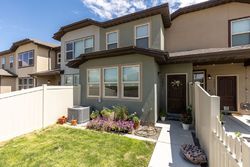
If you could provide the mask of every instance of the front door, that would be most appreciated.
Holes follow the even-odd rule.
[[[180,114],[186,111],[186,75],[181,74],[179,75],[167,75],[167,113]]]
[[[236,106],[237,98],[237,77],[235,76],[218,76],[217,79],[217,94],[220,98],[220,109],[223,110],[236,111],[237,109],[237,104]]]

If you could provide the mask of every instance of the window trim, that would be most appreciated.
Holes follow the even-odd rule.
[[[120,90],[119,81],[119,67],[117,66],[111,66],[109,67],[103,67],[102,70],[102,77],[100,77],[104,79],[103,80],[101,83],[102,83],[102,90],[103,90],[102,92],[103,98],[119,98],[120,94],[119,88]],[[117,82],[105,82],[105,77],[104,73],[105,69],[113,69],[111,68],[116,68],[117,70]],[[117,85],[117,96],[105,96],[105,83],[116,83]]]
[[[151,46],[150,43],[151,45],[151,35],[150,30],[151,32],[150,22],[146,22],[148,23],[145,23],[137,25],[134,26],[134,46],[138,46],[136,44],[136,40],[139,39],[145,38],[148,37],[148,48],[152,47]],[[136,32],[137,27],[145,26],[146,24],[148,27],[148,36],[145,36],[138,38],[136,36],[137,33]]]
[[[116,30],[112,31],[106,32],[106,50],[110,50],[108,48],[108,45],[113,44],[117,44],[117,48],[119,48],[119,30]],[[117,43],[108,43],[108,35],[112,33],[116,33],[115,32],[117,33]]]
[[[249,33],[250,35],[250,31],[248,32],[233,34],[232,31],[232,26],[233,22],[244,21],[242,20],[247,20],[249,19],[250,21],[250,16],[246,16],[246,17],[237,18],[229,20],[228,23],[228,46],[231,47],[238,47],[236,46],[232,46],[233,41],[232,38],[233,35],[237,35]]]
[[[196,73],[203,72],[204,74],[204,84],[203,82],[204,86],[204,89],[207,90],[207,70],[205,69],[196,69],[198,70],[193,70],[192,80],[194,81],[194,74]]]
[[[14,67],[14,64],[15,60],[14,55],[10,55],[9,58],[9,67],[12,68]],[[11,58],[13,58],[13,62],[11,62]],[[12,63],[12,67],[11,65]]]
[[[87,98],[100,98],[101,97],[101,93],[102,85],[101,86],[102,82],[102,75],[101,77],[102,73],[102,69],[100,68],[89,68],[88,67],[87,72],[86,78],[87,76],[86,80],[87,79],[86,81],[87,85],[86,83],[87,89]],[[89,80],[88,82],[89,72],[91,70],[98,70],[99,72],[99,95],[97,96],[93,95],[89,95]]]
[[[62,61],[61,56],[62,56],[60,51],[59,53],[58,51],[57,56],[57,60],[56,60],[58,65],[62,64],[61,63],[61,59]],[[59,64],[59,59],[60,59],[60,63]],[[60,58],[59,57],[60,54]]]
[[[6,68],[6,56],[2,56],[1,59],[1,68],[4,69]],[[4,64],[3,62],[4,59]]]
[[[75,46],[75,42],[80,41],[82,40],[83,42],[83,47],[82,45],[84,53],[83,54],[85,53],[85,49],[87,49],[89,48],[85,48],[85,41],[86,39],[93,38],[93,53],[95,50],[95,35],[91,35],[89,36],[85,36],[87,37],[80,38],[73,40],[66,41],[64,45],[65,49],[64,50],[65,55],[64,53],[65,57],[64,55],[64,61],[67,62],[75,59],[76,58],[75,55],[74,50]],[[68,43],[72,43],[73,47],[72,50],[68,51],[67,50],[67,45]],[[73,58],[71,59],[67,59],[67,53],[70,52],[72,51],[73,55]]]
[[[18,69],[22,68],[33,67],[34,67],[35,61],[35,50],[28,50],[30,51],[26,51],[18,53],[17,55]],[[33,64],[28,66],[19,66],[19,55],[27,52],[33,52]],[[28,60],[31,60],[29,58],[28,56]]]
[[[28,89],[36,87],[35,86],[35,79],[31,77],[19,77],[18,80],[18,86],[18,90]],[[30,79],[32,79],[33,84],[29,84]],[[28,80],[27,81],[27,84],[24,84],[24,79]],[[22,84],[19,84],[19,81],[22,80]],[[22,88],[23,89],[19,89],[21,86]],[[23,87],[26,86],[26,88]],[[30,87],[31,86],[33,87]]]
[[[141,92],[142,94],[141,89],[141,75],[142,77],[141,70],[141,65],[139,64],[136,64],[132,65],[121,65],[121,98],[124,99],[139,100],[141,99]],[[124,96],[124,88],[123,73],[123,68],[125,67],[139,67],[139,81],[137,81],[138,83],[138,92],[139,90],[138,94],[138,97],[128,97]],[[134,81],[132,82],[124,82],[127,83],[137,83]]]

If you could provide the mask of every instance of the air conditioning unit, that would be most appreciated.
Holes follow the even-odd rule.
[[[71,122],[73,120],[77,120],[78,125],[79,124],[84,123],[88,121],[89,121],[90,117],[90,107],[75,106],[71,108],[68,108],[68,121]]]

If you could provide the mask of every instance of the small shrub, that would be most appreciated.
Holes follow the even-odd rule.
[[[182,115],[181,121],[185,124],[192,124],[192,107],[190,106],[189,105],[185,113],[183,114]]]
[[[99,117],[100,117],[100,113],[97,109],[96,111],[93,111],[90,116],[91,119],[95,119]]]
[[[110,109],[106,108],[102,110],[101,113],[102,117],[105,119],[109,119],[113,120],[114,115],[113,117],[114,113],[114,111]]]
[[[115,120],[118,120],[116,121],[121,120],[125,120],[123,121],[127,120],[129,115],[128,108],[124,106],[114,106],[113,109],[115,115],[114,116]]]
[[[136,116],[133,117],[134,129],[138,129],[140,125],[140,119]]]

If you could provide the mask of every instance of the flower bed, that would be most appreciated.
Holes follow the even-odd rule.
[[[133,130],[139,128],[140,124],[140,120],[139,119],[136,115],[136,113],[130,115],[127,113],[129,113],[126,107],[122,106],[115,106],[111,109],[106,108],[99,112],[100,111],[96,111],[92,112],[91,116],[92,120],[87,124],[87,128],[90,129],[94,129],[94,130],[111,132],[124,133],[132,133]]]

